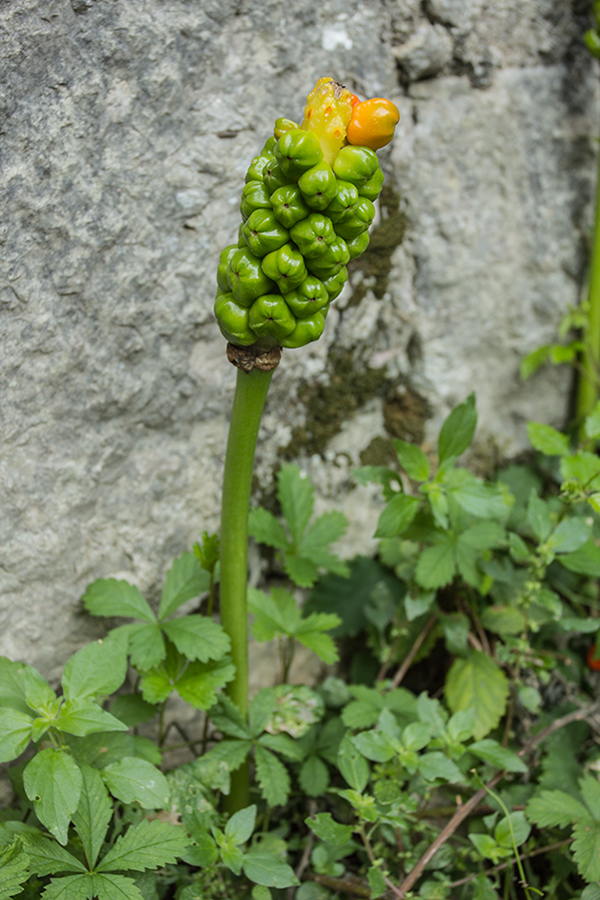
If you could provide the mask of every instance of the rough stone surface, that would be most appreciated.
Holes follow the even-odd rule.
[[[509,456],[526,447],[525,421],[533,418],[562,423],[570,374],[546,371],[524,386],[517,379],[520,356],[554,335],[563,310],[578,300],[584,276],[598,117],[597,67],[579,46],[587,4],[565,0],[367,0],[359,3],[245,0],[7,0],[0,5],[0,114],[1,118],[0,407],[0,653],[32,662],[54,678],[67,655],[105,626],[81,614],[79,599],[88,581],[101,576],[127,577],[155,599],[170,560],[218,524],[220,472],[235,376],[211,313],[217,253],[237,235],[239,194],[245,169],[280,115],[300,116],[306,94],[321,74],[333,74],[362,96],[388,95],[402,111],[399,137],[379,154],[388,179],[369,253],[354,265],[349,285],[329,315],[324,339],[304,350],[287,352],[274,378],[257,456],[258,485],[268,494],[281,456],[301,462],[316,482],[319,509],[338,505],[351,519],[342,552],[362,552],[380,509],[376,491],[355,487],[350,470],[373,451],[374,440],[397,435],[428,443],[451,406],[476,387],[480,412],[479,441]]]

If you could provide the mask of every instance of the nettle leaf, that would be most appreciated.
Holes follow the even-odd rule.
[[[163,773],[150,763],[145,760],[134,757],[126,757],[107,766],[102,771],[102,777],[112,794],[124,803],[139,803],[144,809],[161,809],[167,807],[170,793],[168,783]]]
[[[95,876],[85,872],[85,874],[73,875],[63,877],[51,880],[50,884],[46,887],[41,895],[42,900],[88,900],[89,897],[99,898],[99,894],[95,891]],[[118,900],[124,900],[123,895]],[[130,899],[126,894],[127,900]]]
[[[548,456],[561,456],[570,454],[570,447],[568,437],[551,426],[539,423],[529,422],[527,428],[530,441],[533,447],[540,452]]]
[[[374,900],[384,894],[387,888],[385,877],[381,869],[375,866],[371,866],[367,871],[367,877],[371,891],[371,898]]]
[[[210,573],[203,568],[200,561],[194,553],[186,552],[174,560],[166,575],[165,582],[162,593],[158,614],[159,621],[163,620],[177,610],[183,603],[198,597],[209,589],[210,583]]]
[[[579,820],[575,823],[573,831],[574,839],[572,845],[573,856],[580,874],[586,881],[595,882],[600,881],[600,822],[589,818]]]
[[[48,748],[38,753],[28,764],[23,773],[24,788],[28,798],[35,803],[35,811],[38,818],[62,845],[67,843],[69,823],[78,806],[82,784],[82,774],[74,760],[63,751]]]
[[[475,396],[473,392],[465,401],[454,408],[442,425],[438,441],[438,454],[440,463],[459,456],[469,447],[473,439],[477,423],[477,414],[475,406]]]
[[[166,655],[166,646],[162,631],[159,625],[155,623],[149,624],[136,624],[127,627],[129,636],[129,651],[132,665],[139,670],[145,672],[159,665]]]
[[[343,846],[349,842],[353,833],[353,827],[336,822],[332,817],[330,813],[319,813],[313,818],[309,818],[305,819],[305,823],[320,839],[338,846]]]
[[[583,803],[565,792],[560,790],[549,791],[544,790],[532,798],[527,804],[526,813],[529,819],[541,827],[566,827],[579,820],[589,820],[589,813]]]
[[[419,499],[400,492],[389,501],[380,516],[375,534],[375,538],[392,538],[403,533],[413,521],[419,506]]]
[[[112,813],[112,805],[106,788],[98,771],[87,765],[81,765],[82,780],[82,787],[79,804],[73,818],[73,824],[81,840],[88,864],[93,869],[104,841]]]
[[[291,552],[286,552],[284,562],[284,570],[292,582],[299,587],[306,588],[312,588],[318,579],[318,566],[311,560],[304,557],[298,556]]]
[[[366,485],[370,483],[375,483],[382,486],[383,497],[386,502],[392,498],[399,490],[402,490],[402,481],[399,473],[395,470],[388,467],[380,466],[364,466],[353,470],[353,474],[359,484]]]
[[[330,544],[341,538],[347,529],[348,523],[346,518],[341,512],[334,510],[321,514],[310,526],[298,543],[298,552],[300,556],[310,559],[315,565],[343,576],[348,574],[347,565],[327,549]]]
[[[33,717],[17,709],[5,708],[0,708],[0,762],[7,762],[19,756],[26,748],[31,740],[32,734]]]
[[[58,707],[57,695],[48,683],[36,670],[31,667],[27,667],[24,673],[24,686],[25,700],[28,707],[33,710],[42,714],[53,716]]]
[[[231,739],[233,740],[222,740],[208,751],[203,758],[209,761],[216,761],[224,763],[230,772],[236,771],[245,761],[252,747],[251,741]]]
[[[298,466],[290,464],[283,464],[277,477],[277,495],[294,544],[298,546],[310,519],[313,509],[313,488],[311,482]]]
[[[596,491],[600,489],[600,461],[597,455],[588,451],[580,450],[572,455],[562,457],[560,463],[560,473],[563,481],[568,481],[572,480],[577,482],[588,490]]]
[[[242,865],[245,876],[251,881],[258,885],[280,889],[294,886],[300,883],[289,865],[277,857],[257,850],[252,850],[244,855]]]
[[[62,686],[66,701],[75,699],[80,700],[85,698],[111,694],[118,690],[124,682],[127,672],[127,645],[124,634],[116,632],[105,639],[90,643],[70,657],[64,667],[62,678]]]
[[[484,739],[469,746],[468,750],[480,759],[498,768],[506,771],[523,773],[528,771],[528,767],[517,754],[501,746],[498,742],[491,739]]]
[[[108,872],[125,870],[140,871],[147,869],[155,870],[169,864],[175,863],[187,849],[189,841],[183,828],[158,821],[143,820],[138,824],[131,827],[122,836],[118,837],[113,847],[102,859],[95,869],[99,872]]]
[[[236,845],[244,844],[250,839],[255,825],[257,808],[255,804],[234,813],[228,820],[225,827],[225,836],[227,840]]]
[[[481,651],[471,651],[465,659],[456,659],[451,667],[446,680],[445,694],[447,702],[452,712],[470,709],[475,711],[476,723],[473,733],[476,740],[485,737],[499,722],[505,710],[509,692],[508,682],[505,674],[491,658]]]
[[[426,589],[440,588],[450,583],[454,577],[456,569],[454,555],[454,543],[452,538],[447,538],[438,543],[426,548],[419,556],[415,573],[416,580],[420,586]]]
[[[162,626],[164,631],[180,652],[190,660],[199,660],[203,662],[220,659],[229,652],[231,645],[229,637],[220,625],[209,618],[198,615],[189,615],[169,621]]]
[[[92,701],[83,699],[73,699],[62,705],[53,723],[54,727],[60,731],[78,736],[85,736],[97,732],[126,731],[128,727]]]
[[[137,588],[125,581],[112,578],[96,580],[88,587],[82,598],[83,604],[90,614],[107,617],[123,617],[141,619],[146,622],[153,623],[157,621],[149,605]]]
[[[246,721],[239,709],[226,695],[222,695],[215,706],[209,710],[209,715],[211,720],[216,729],[227,736],[243,739],[251,739],[251,734]]]
[[[207,710],[215,704],[219,691],[235,677],[235,667],[229,658],[225,658],[205,663],[195,661],[188,666],[183,674],[177,681],[175,686],[181,698],[199,710]]]
[[[41,877],[51,874],[85,872],[86,868],[83,863],[53,839],[38,832],[37,834],[29,834],[24,837],[24,845],[29,856],[31,872]]]
[[[93,877],[94,881],[94,892],[93,896],[98,898],[98,900],[145,900],[146,894],[143,894],[133,879],[117,874],[100,874],[96,873]]]
[[[21,841],[17,840],[12,843],[0,848],[0,900],[8,900],[22,891],[22,884],[29,878],[29,855],[24,851]]]
[[[281,523],[274,515],[260,506],[259,508],[251,508],[249,512],[248,527],[249,534],[259,543],[272,547],[279,550],[284,550],[288,547],[289,543],[284,527]]]
[[[256,776],[262,795],[270,806],[283,805],[287,802],[290,789],[290,779],[286,768],[272,752],[261,746],[255,746],[255,754]]]
[[[367,784],[370,772],[368,763],[354,745],[349,734],[346,734],[342,739],[339,746],[337,763],[340,772],[348,784],[357,792],[362,793]]]
[[[290,592],[282,588],[274,588],[270,594],[251,587],[248,591],[248,609],[255,619],[251,629],[254,637],[261,642],[271,640],[278,634],[289,636],[295,634],[301,620],[301,613],[293,596]]]
[[[25,664],[11,661],[5,657],[0,657],[0,707],[7,706],[27,714],[31,708],[26,704],[26,692],[27,686],[40,680],[49,687],[36,670]]]
[[[411,444],[396,438],[393,442],[400,462],[410,478],[419,482],[427,480],[430,474],[430,466],[428,458],[421,448],[415,444]]]

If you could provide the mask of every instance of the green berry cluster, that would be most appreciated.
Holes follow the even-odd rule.
[[[316,135],[287,120],[277,120],[275,134],[252,161],[247,171],[240,207],[243,223],[240,228],[238,243],[227,246],[221,253],[217,276],[218,288],[214,311],[223,336],[233,345],[296,348],[318,339],[322,333],[330,303],[339,295],[348,277],[346,264],[365,250],[369,242],[368,230],[375,214],[373,202],[380,193],[384,177],[375,152],[365,147],[347,145],[340,149],[331,166],[324,160],[322,148]]]

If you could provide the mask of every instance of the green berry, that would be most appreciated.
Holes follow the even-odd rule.
[[[311,316],[303,319],[299,319],[294,330],[287,336],[281,340],[281,345],[285,348],[297,348],[317,340],[323,332],[325,323],[325,317],[324,312],[320,311],[315,313]]]
[[[246,183],[243,188],[240,209],[241,215],[245,222],[254,210],[262,208],[269,209],[272,207],[269,193],[262,180],[254,180]]]
[[[307,204],[313,209],[324,210],[335,197],[337,190],[337,181],[332,169],[327,162],[322,161],[303,174],[298,181],[298,186]]]
[[[289,184],[279,188],[272,193],[270,198],[274,214],[278,221],[286,228],[290,228],[310,214],[310,210],[303,199],[302,194],[298,186],[294,184]]]
[[[307,272],[303,256],[293,244],[287,243],[280,248],[266,255],[262,261],[262,269],[264,274],[275,282],[282,294],[286,293],[301,284],[307,276]]]
[[[336,299],[341,292],[348,278],[348,273],[347,268],[342,267],[336,273],[320,279],[328,293],[330,302]]]
[[[296,320],[281,295],[273,294],[267,294],[256,299],[249,311],[248,322],[249,326],[257,337],[272,337],[280,341],[293,332],[296,326]]]
[[[373,202],[380,195],[384,180],[384,173],[379,165],[373,176],[364,184],[358,188],[359,195],[367,198]]]
[[[330,219],[320,213],[312,213],[303,220],[294,225],[290,230],[290,235],[306,259],[316,258],[326,252],[328,246],[336,240],[336,234]]]
[[[269,165],[275,165],[275,158],[273,154],[268,152],[260,154],[253,158],[248,169],[244,180],[247,182],[255,180],[263,180],[265,171]]]
[[[218,294],[215,301],[214,312],[221,331],[226,340],[240,346],[250,346],[256,342],[256,336],[248,325],[249,319],[249,309],[237,304],[232,293]]]
[[[307,260],[307,267],[313,275],[328,277],[338,271],[348,263],[350,256],[346,243],[342,238],[337,237],[335,241],[330,244],[322,255],[313,259]]]
[[[366,231],[351,239],[346,242],[346,243],[351,260],[361,255],[368,247],[370,240],[368,231]]]
[[[379,163],[375,152],[365,147],[347,145],[338,152],[333,164],[333,170],[339,179],[350,182],[359,187],[367,183],[373,176],[379,167]]]
[[[230,260],[234,253],[239,249],[236,243],[225,247],[221,252],[217,269],[217,283],[220,291],[226,293],[230,291],[230,286],[227,277],[227,268]]]
[[[336,223],[336,233],[344,239],[350,240],[367,231],[372,222],[375,215],[375,208],[372,202],[365,197],[361,197],[355,205],[348,216],[342,222]]]
[[[336,194],[324,212],[332,221],[334,225],[349,215],[353,207],[357,202],[359,198],[359,193],[357,187],[351,183],[338,180],[336,183]]]
[[[253,212],[241,229],[241,235],[254,255],[261,258],[270,252],[279,248],[288,241],[289,233],[276,219],[271,210],[260,209]]]
[[[272,290],[274,286],[272,282],[262,269],[260,259],[253,254],[247,247],[246,249],[239,249],[232,255],[227,268],[227,277],[230,289],[239,305],[246,307],[250,307],[256,298]]]
[[[326,307],[330,301],[329,295],[326,289],[322,283],[316,276],[308,275],[298,287],[284,295],[285,302],[295,316],[299,319],[305,318],[310,316]]]
[[[277,160],[282,170],[289,180],[296,180],[304,173],[321,161],[323,157],[323,152],[317,136],[312,132],[297,128],[285,132],[279,139],[274,151]]]

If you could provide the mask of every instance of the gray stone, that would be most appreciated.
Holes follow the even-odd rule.
[[[553,371],[522,385],[517,378],[520,355],[554,336],[563,310],[577,301],[583,277],[598,118],[597,73],[584,51],[572,52],[584,25],[565,0],[500,0],[493,4],[444,0],[397,2],[252,3],[245,0],[118,0],[8,0],[0,6],[0,107],[2,118],[0,308],[0,506],[0,653],[32,662],[54,679],[67,655],[106,626],[82,614],[79,600],[88,582],[103,575],[129,578],[154,602],[171,559],[218,525],[221,470],[234,381],[212,313],[217,253],[237,235],[239,194],[247,165],[266,140],[278,115],[300,118],[306,94],[323,73],[337,77],[362,96],[389,96],[402,110],[399,137],[379,154],[392,191],[381,205],[371,253],[353,265],[350,283],[331,312],[323,339],[302,351],[290,351],[274,378],[261,432],[256,469],[260,489],[270,492],[281,453],[301,462],[317,484],[319,509],[338,505],[351,519],[343,553],[363,552],[380,508],[376,492],[355,486],[351,473],[375,437],[386,437],[396,426],[429,443],[449,408],[476,387],[481,417],[480,438],[510,456],[526,447],[526,418],[563,422],[569,373]],[[326,438],[303,443],[297,436],[310,426],[317,388],[338,385],[342,370],[351,382]],[[400,82],[396,62],[409,45]]]

